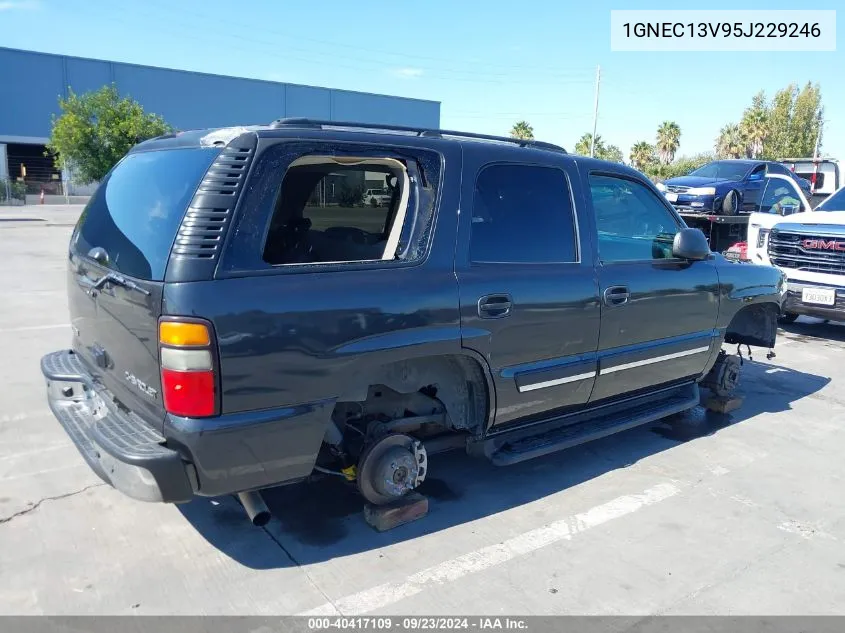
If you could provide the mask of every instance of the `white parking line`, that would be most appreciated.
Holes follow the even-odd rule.
[[[640,494],[623,496],[579,514],[551,523],[504,541],[443,562],[418,572],[399,582],[387,583],[344,597],[331,603],[327,603],[299,615],[361,615],[392,604],[420,593],[431,587],[454,581],[464,576],[491,568],[560,541],[567,540],[596,526],[632,513],[644,507],[658,503],[680,493],[680,487],[670,483],[661,483]]]

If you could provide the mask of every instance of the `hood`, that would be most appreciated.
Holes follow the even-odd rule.
[[[693,187],[711,186],[727,182],[732,182],[731,180],[707,177],[695,176],[682,176],[669,179],[663,183],[668,186],[671,185]]]
[[[828,212],[822,211],[811,211],[785,217],[783,221],[791,224],[812,225],[832,225],[841,227],[842,231],[845,232],[845,211],[832,211]]]

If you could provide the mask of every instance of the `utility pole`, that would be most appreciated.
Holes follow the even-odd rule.
[[[597,118],[599,101],[600,71],[600,66],[597,66],[595,90],[593,129],[590,150],[590,157],[594,157],[597,122]]]
[[[822,131],[823,125],[825,121],[822,118],[820,113],[819,117],[817,138],[815,144],[813,156],[814,160],[819,157],[819,153],[820,141],[822,135]]]

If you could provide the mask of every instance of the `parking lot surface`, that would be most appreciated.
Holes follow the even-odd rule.
[[[252,527],[235,499],[200,499],[183,506],[145,504],[125,497],[97,480],[48,410],[38,363],[42,354],[68,345],[70,337],[65,292],[66,245],[80,207],[33,207],[0,207],[0,350],[0,605],[0,614],[380,614],[845,614],[845,394],[835,387],[845,376],[845,326],[803,319],[781,331],[774,360],[758,349],[742,371],[743,407],[725,416],[701,410],[514,467],[497,468],[457,452],[433,457],[423,490],[432,507],[426,519],[380,534],[363,523],[360,497],[332,481],[268,491],[265,497],[276,518],[265,529]]]

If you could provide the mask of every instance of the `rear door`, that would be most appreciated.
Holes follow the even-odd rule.
[[[682,225],[663,197],[649,185],[628,173],[592,172],[587,179],[597,231],[598,273],[601,300],[601,331],[598,348],[599,372],[590,401],[594,403],[652,389],[656,386],[676,382],[700,374],[718,343],[714,329],[717,321],[719,281],[713,261],[689,262],[672,257],[673,238]]]
[[[164,415],[159,371],[157,321],[161,311],[164,273],[177,231],[190,201],[202,177],[220,150],[187,148],[133,153],[124,158],[102,182],[84,210],[71,239],[68,276],[68,294],[74,349],[85,361],[93,375],[125,406],[151,422],[161,421]]]
[[[519,162],[491,162],[489,149],[468,143],[464,150],[464,178],[462,188],[460,238],[457,265],[461,310],[462,345],[485,357],[491,369],[496,391],[495,426],[547,416],[550,412],[577,409],[587,403],[595,379],[599,321],[599,308],[589,240],[580,235],[575,210],[583,201],[573,194],[578,178],[573,163],[554,166],[524,159]],[[520,153],[534,155],[528,149]]]

